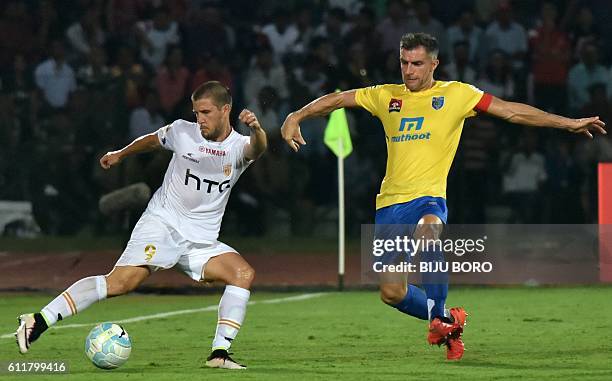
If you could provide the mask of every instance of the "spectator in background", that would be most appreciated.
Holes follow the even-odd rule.
[[[463,223],[470,223],[479,224],[486,220],[485,207],[488,201],[493,198],[491,195],[494,183],[498,180],[495,175],[497,170],[493,164],[497,162],[496,154],[499,146],[499,124],[495,119],[483,115],[469,120],[463,130],[455,171],[458,175],[456,179],[458,187],[456,192],[457,200],[453,200],[456,204],[458,213],[456,221]]]
[[[234,93],[234,83],[232,75],[227,66],[218,56],[212,55],[206,53],[199,56],[196,61],[197,63],[195,72],[191,80],[190,91],[191,93],[204,82],[213,81],[218,81],[231,91],[231,93]]]
[[[585,104],[581,111],[580,115],[598,115],[602,121],[612,121],[612,104],[607,96],[606,87],[606,83],[595,83],[589,87],[589,102]],[[612,140],[608,134],[595,139],[590,145],[584,145],[585,154],[592,162],[612,162]],[[583,114],[585,113],[594,113],[592,114]]]
[[[524,66],[525,55],[527,51],[527,38],[524,27],[513,20],[512,13],[512,9],[508,1],[504,1],[499,4],[496,21],[492,22],[485,31],[485,45],[486,49],[485,54],[488,56],[496,50],[501,50],[508,56],[513,70],[518,71],[522,70]],[[482,64],[486,64],[485,59]]]
[[[197,65],[197,60],[203,53],[213,55],[225,59],[229,57],[235,45],[235,35],[234,31],[228,23],[224,23],[223,16],[219,7],[206,5],[201,8],[194,9],[188,16],[187,22],[183,26],[183,46],[187,64],[191,67]]]
[[[602,41],[602,35],[599,26],[594,23],[593,14],[590,8],[585,5],[580,8],[577,13],[577,16],[574,20],[575,23],[571,29],[570,35],[572,46],[572,50],[574,54],[573,60],[580,60],[581,53],[587,44],[592,44],[596,46],[600,46]]]
[[[20,121],[13,99],[10,94],[0,93],[0,140],[2,143],[2,148],[0,151],[0,200],[26,200],[29,196],[29,188],[27,185],[28,167],[22,167],[15,171],[15,162],[30,162],[28,150],[24,149],[22,134],[24,129]]]
[[[483,32],[481,28],[475,25],[473,11],[467,8],[462,11],[458,20],[455,24],[447,29],[447,35],[449,51],[448,61],[451,62],[454,58],[454,49],[456,42],[464,41],[468,43],[468,59],[471,64],[476,64],[478,59],[478,54],[481,48],[481,44],[483,37]]]
[[[314,28],[312,22],[312,13],[311,9],[307,6],[301,6],[296,12],[296,17],[295,26],[298,32],[298,37],[293,48],[293,52],[297,54],[303,55],[307,53],[307,50],[314,35]]]
[[[571,56],[569,38],[558,26],[558,14],[557,7],[551,2],[546,2],[542,4],[541,17],[538,27],[530,31],[530,44],[532,64],[532,72],[534,88],[534,99],[536,106],[548,112],[559,113],[565,109],[566,99],[566,81],[569,69]]]
[[[484,91],[500,98],[511,100],[515,98],[515,82],[512,73],[511,65],[507,58],[506,54],[502,50],[498,50],[491,53],[486,67],[477,82],[477,86]]]
[[[363,46],[368,47],[367,51],[368,57],[374,59],[376,56],[376,50],[370,47],[376,47],[380,43],[379,38],[376,32],[376,16],[373,10],[367,7],[363,7],[355,17],[353,24],[345,36],[345,43],[348,44],[355,42],[360,42]]]
[[[256,115],[258,115],[258,119],[263,129],[269,134],[277,130],[280,125],[280,118],[277,109],[278,97],[275,89],[270,86],[263,86],[260,91],[257,98],[252,101],[247,107],[247,108]]]
[[[295,68],[292,73],[292,78],[289,82],[290,86],[291,100],[292,107],[298,107],[307,103],[310,99],[324,95],[328,78],[322,68],[321,61],[315,55],[309,55],[303,60],[303,64]]]
[[[76,56],[76,60],[82,62],[88,57],[93,47],[100,47],[104,45],[106,37],[100,23],[100,14],[98,9],[94,6],[89,6],[85,11],[78,21],[72,24],[66,31],[66,37],[72,48]]]
[[[283,66],[274,61],[272,49],[266,45],[257,50],[255,60],[247,72],[244,79],[244,99],[256,99],[263,87],[269,85],[275,88],[281,102],[287,101],[289,95],[286,80],[286,74]]]
[[[597,177],[597,164],[600,162],[612,162],[612,135],[607,135],[598,137],[592,141],[584,141],[578,144],[575,155],[584,178],[581,184],[581,202],[585,217],[586,223],[597,223],[597,194],[598,190]],[[600,117],[604,121],[612,120],[612,103],[607,96],[606,87],[606,83],[595,83],[589,87],[590,101],[583,107],[582,112],[596,112]]]
[[[129,140],[133,140],[139,137],[156,131],[166,123],[160,113],[160,103],[157,95],[155,91],[147,91],[147,93],[143,96],[144,102],[141,106],[133,110],[130,117],[129,128]]]
[[[547,179],[546,185],[548,197],[545,198],[546,214],[550,223],[579,223],[583,222],[583,218],[580,203],[576,202],[576,195],[580,193],[580,185],[582,181],[581,175],[577,161],[571,150],[571,147],[568,140],[564,139],[554,139],[550,145],[549,151],[546,160],[546,165]]]
[[[293,52],[294,46],[299,37],[299,32],[296,26],[290,22],[290,14],[287,9],[281,8],[277,8],[274,13],[272,22],[266,25],[261,29],[261,33],[266,36],[275,55],[275,59],[279,62],[288,54]]]
[[[35,34],[37,48],[41,51],[47,48],[52,40],[63,38],[64,32],[64,28],[61,24],[54,2],[50,0],[40,0],[34,19],[34,28],[30,30]],[[35,60],[40,59],[36,53],[34,57]]]
[[[381,52],[385,53],[389,51],[397,51],[398,47],[398,42],[407,30],[407,21],[405,8],[401,0],[389,0],[387,3],[387,15],[378,25],[376,29],[378,34],[380,35],[380,44],[378,48]]]
[[[2,3],[3,13],[0,22],[0,68],[5,68],[11,65],[16,54],[23,54],[26,58],[31,56],[36,47],[35,35],[31,32],[34,28],[33,20],[28,11],[25,1],[10,0]]]
[[[454,43],[452,50],[453,52],[452,56],[453,58],[451,62],[443,67],[442,70],[448,80],[453,80],[468,83],[475,83],[477,77],[476,70],[471,65],[469,59],[469,54],[470,50],[468,41],[458,41]]]
[[[180,112],[177,108],[184,99],[188,89],[188,83],[190,76],[190,72],[183,64],[183,54],[181,49],[177,46],[169,47],[168,54],[165,65],[159,69],[155,81],[162,110],[167,119],[176,119],[176,115]]]
[[[538,222],[539,211],[538,204],[540,199],[539,194],[542,185],[547,178],[544,156],[537,151],[538,141],[538,136],[534,130],[525,129],[521,137],[520,146],[520,151],[513,154],[504,172],[503,189],[507,195],[514,212],[512,223],[534,224]]]
[[[59,40],[54,40],[51,45],[51,53],[49,58],[41,63],[36,67],[34,75],[36,84],[43,94],[43,98],[48,106],[54,109],[65,107],[68,102],[70,94],[76,90],[76,80],[74,71],[70,65],[66,62],[65,53],[65,48],[63,42]]]
[[[140,101],[139,96],[139,87],[144,85],[147,79],[147,75],[143,66],[135,60],[135,53],[128,45],[122,45],[117,52],[116,64],[111,69],[111,76],[119,83],[120,91],[119,99],[121,104],[128,108],[132,108],[138,106]]]
[[[148,4],[148,0],[108,0],[105,12],[106,20],[106,28],[112,38],[118,44],[124,43],[133,39],[133,28],[145,11]]]
[[[155,70],[162,65],[167,54],[168,45],[180,43],[180,38],[178,28],[178,24],[174,21],[170,19],[167,7],[159,7],[154,9],[153,14],[153,20],[138,22],[136,25],[136,31],[140,46],[140,50],[141,56],[145,63]]]
[[[349,46],[345,57],[346,64],[342,68],[339,88],[344,89],[367,87],[373,85],[372,75],[374,74],[368,61],[367,49],[359,42],[352,42]]]
[[[605,67],[599,63],[599,49],[593,44],[588,43],[584,45],[581,54],[581,62],[573,66],[569,73],[568,82],[568,88],[569,104],[571,112],[575,115],[586,105],[589,100],[589,95],[588,90],[590,86],[596,83],[607,83],[609,74]]]
[[[88,62],[79,68],[76,75],[79,83],[92,90],[105,90],[106,87],[110,85],[111,78],[111,71],[107,64],[107,58],[105,50],[98,46],[91,48],[88,54]]]
[[[416,0],[414,9],[415,11],[415,16],[409,20],[406,26],[406,31],[423,32],[436,37],[439,43],[440,55],[444,57],[448,54],[446,30],[440,21],[432,17],[431,12],[431,8],[428,0]]]
[[[31,69],[28,68],[25,57],[21,54],[15,55],[11,71],[4,73],[1,79],[2,88],[1,92],[6,94],[11,98],[12,102],[11,107],[14,111],[24,129],[21,133],[23,140],[29,140],[34,134],[35,123],[38,107],[38,96]]]
[[[343,40],[350,27],[345,21],[346,15],[342,8],[332,8],[326,12],[325,21],[316,28],[314,34],[317,37],[321,37],[326,39],[331,43],[333,47],[339,51],[343,51]]]
[[[525,129],[521,138],[520,147],[520,151],[515,153],[511,156],[509,164],[504,172],[503,189],[507,196],[514,213],[512,223],[523,223],[527,224],[539,222],[539,210],[538,205],[540,201],[539,193],[544,181],[547,179],[544,156],[536,150],[538,142],[536,132],[529,129]]]

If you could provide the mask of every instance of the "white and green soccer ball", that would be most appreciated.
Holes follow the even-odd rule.
[[[91,330],[85,341],[85,351],[87,356],[96,367],[103,369],[112,369],[117,368],[126,362],[131,352],[131,341],[126,331],[119,325],[110,322],[106,322],[98,325]]]

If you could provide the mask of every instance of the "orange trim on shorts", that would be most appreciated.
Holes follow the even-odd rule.
[[[64,291],[62,294],[67,302],[71,310],[73,315],[77,314],[77,311],[76,306],[74,301],[68,292]]]

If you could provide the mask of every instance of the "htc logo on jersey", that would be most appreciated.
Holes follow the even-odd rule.
[[[220,183],[215,181],[202,178],[201,179],[195,175],[190,173],[190,169],[186,169],[185,185],[188,186],[190,178],[194,179],[196,182],[196,189],[199,191],[201,188],[202,182],[208,185],[206,192],[211,193],[213,186],[218,188],[219,193],[223,193],[226,189],[230,187],[230,181],[226,180]]]

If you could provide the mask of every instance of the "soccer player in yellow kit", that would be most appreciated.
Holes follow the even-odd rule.
[[[434,37],[423,33],[407,33],[400,41],[400,65],[403,84],[387,84],[328,94],[317,99],[300,109],[288,115],[281,129],[282,138],[296,152],[306,143],[301,134],[299,124],[304,119],[326,115],[337,109],[345,107],[362,107],[381,120],[385,132],[388,157],[385,176],[376,200],[375,226],[402,224],[414,226],[411,232],[414,238],[438,239],[447,220],[446,198],[446,179],[456,151],[465,119],[480,112],[489,114],[510,122],[530,126],[551,127],[584,134],[592,138],[591,132],[605,133],[605,123],[596,116],[582,119],[571,119],[548,113],[525,104],[504,101],[467,84],[453,81],[435,81],[433,75],[438,63],[438,43]],[[380,293],[382,301],[404,313],[429,321],[428,343],[446,346],[448,360],[459,360],[465,351],[461,336],[467,315],[463,308],[444,309],[448,288],[448,275],[422,273],[424,290],[404,282],[381,280]],[[427,262],[444,262],[443,253],[426,248]]]

